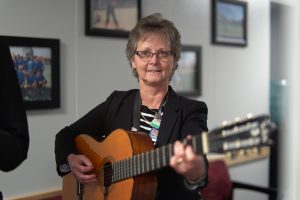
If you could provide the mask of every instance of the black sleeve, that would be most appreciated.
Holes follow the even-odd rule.
[[[182,138],[185,138],[188,134],[195,135],[201,134],[202,132],[206,132],[208,131],[207,122],[207,118],[208,110],[207,106],[204,102],[198,101],[191,101],[188,103],[186,103],[186,109],[184,109],[185,114],[184,112],[183,116],[185,116],[183,120],[182,134]]]
[[[29,142],[29,137],[27,119],[20,88],[18,82],[16,74],[8,46],[8,44],[0,39],[0,53],[1,57],[0,62],[0,139],[0,169],[3,171],[9,171],[14,169],[22,163],[27,157]]]
[[[76,154],[77,153],[75,144],[74,139],[80,134],[87,134],[96,137],[101,137],[101,135],[106,133],[105,126],[105,118],[107,111],[109,105],[113,97],[114,93],[112,93],[107,99],[106,101],[100,104],[78,120],[74,123],[66,127],[56,134],[55,145],[55,155],[58,175],[62,176],[66,173],[61,172],[59,167],[63,164],[67,163],[67,156],[72,153]]]
[[[182,139],[186,137],[189,134],[194,135],[198,135],[204,132],[208,132],[207,121],[208,110],[207,106],[204,102],[198,101],[191,101],[187,104],[190,106],[186,107],[184,116],[186,116],[184,120],[182,131]],[[197,190],[206,186],[208,182],[208,176],[207,171],[208,173],[208,161],[206,155],[204,155],[206,168],[206,174],[204,179],[199,186],[194,188]]]

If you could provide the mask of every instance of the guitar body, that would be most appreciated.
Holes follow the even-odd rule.
[[[135,200],[139,199],[148,200],[154,200],[156,193],[156,189],[157,183],[155,173],[147,173],[135,177],[122,180],[111,184],[107,187],[104,187],[104,173],[103,169],[107,164],[128,158],[133,156],[150,150],[154,148],[151,139],[147,134],[127,131],[121,129],[117,129],[101,142],[96,141],[94,138],[83,134],[76,137],[75,141],[78,152],[88,157],[94,165],[95,169],[100,169],[95,171],[98,176],[98,182],[94,184],[88,184],[82,185],[80,191],[83,200],[93,200],[97,199],[102,200]],[[63,177],[63,199],[66,200],[81,199],[78,196],[78,191],[77,182],[71,173],[69,173]]]

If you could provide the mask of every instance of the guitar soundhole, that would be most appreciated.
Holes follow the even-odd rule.
[[[104,187],[107,188],[111,185],[112,181],[112,174],[113,176],[112,166],[110,162],[107,162],[104,166]]]

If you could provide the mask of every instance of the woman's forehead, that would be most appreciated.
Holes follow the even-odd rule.
[[[165,41],[166,44],[169,48],[170,46],[170,42],[167,36],[164,34],[160,32],[154,32],[149,33],[146,33],[141,36],[137,43],[138,47],[139,46],[144,43],[150,42],[150,43],[158,40]],[[163,43],[159,43],[163,45],[164,41]]]
[[[139,41],[144,41],[155,37],[159,37],[163,39],[168,40],[168,38],[164,32],[158,31],[153,31],[149,32],[145,32],[140,36]]]

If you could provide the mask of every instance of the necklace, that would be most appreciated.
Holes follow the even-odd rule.
[[[154,128],[154,129],[158,130],[160,126],[162,113],[161,114],[157,114],[153,115],[146,111],[145,112],[146,107],[145,109],[143,105],[144,112],[141,112],[141,116],[143,120],[144,119],[146,123],[150,126],[151,130]],[[147,118],[145,117],[149,117],[150,118],[150,122]]]
[[[167,92],[167,94],[164,98],[162,103],[161,103],[159,107],[158,112],[154,111],[156,110],[151,109],[146,106],[144,107],[148,108],[146,109],[154,113],[154,116],[151,122],[147,120],[143,114],[141,113],[142,118],[147,122],[150,126],[158,131],[158,130],[160,126],[162,116],[163,112],[162,110],[166,103],[168,98],[169,92]]]
[[[150,125],[151,122],[147,120],[143,113],[141,111],[141,117]],[[154,119],[154,116],[153,117]]]
[[[155,114],[153,115],[157,115],[159,111],[159,109],[151,109],[146,106],[145,107],[146,109],[153,113]],[[157,110],[157,111],[156,112],[156,110]]]
[[[144,105],[147,109],[148,110],[154,113],[156,117],[157,116],[160,116],[162,113],[162,109],[165,105],[167,102],[169,94],[169,90],[163,100],[163,102],[162,102],[157,110],[159,111],[156,112],[155,110],[157,109],[150,109],[148,106]]]

